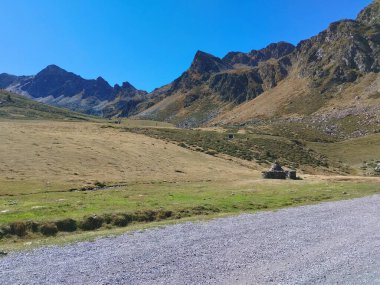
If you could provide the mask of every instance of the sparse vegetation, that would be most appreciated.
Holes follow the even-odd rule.
[[[332,159],[337,161],[341,161],[343,164],[348,165],[354,170],[356,174],[360,174],[362,175],[367,173],[366,169],[361,169],[363,166],[363,161],[368,162],[373,161],[380,160],[380,134],[374,134],[359,138],[355,138],[334,143],[314,143],[308,142],[307,145],[311,148],[320,153],[324,154],[328,157]]]
[[[219,132],[195,130],[138,128],[127,128],[126,131],[142,134],[156,138],[176,142],[180,146],[194,150],[204,152],[209,155],[224,154],[250,161],[255,161],[267,163],[277,160],[283,164],[288,166],[297,167],[304,165],[319,167],[328,167],[329,163],[327,158],[309,149],[299,140],[290,140],[285,138],[265,135],[245,134],[235,134],[233,139],[229,139],[228,134]]]
[[[32,100],[19,95],[13,94],[4,90],[0,90],[0,119],[21,119],[25,120],[38,119],[61,120],[68,121],[91,121],[102,120],[95,117],[89,116],[64,109],[52,107],[42,103],[36,102]]]

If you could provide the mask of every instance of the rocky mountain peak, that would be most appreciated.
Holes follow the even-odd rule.
[[[125,81],[124,83],[123,81],[121,88],[125,90],[135,91],[137,90],[134,86],[129,83],[130,82]]]
[[[380,0],[376,0],[360,12],[357,18],[357,21],[367,25],[380,25]]]
[[[52,64],[50,65],[49,65],[40,71],[38,74],[55,73],[55,74],[60,73],[67,73],[67,71],[63,69],[56,65]]]
[[[96,80],[99,82],[104,82],[102,83],[107,82],[103,77],[99,76],[99,78],[98,76]]]
[[[200,74],[207,73],[213,73],[222,71],[231,68],[219,58],[212,55],[208,53],[201,51],[198,50],[196,53],[190,68],[189,71]]]

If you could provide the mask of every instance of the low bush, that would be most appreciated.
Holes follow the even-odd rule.
[[[80,224],[80,228],[83,230],[93,230],[97,229],[101,227],[104,221],[104,220],[102,217],[94,215],[95,216],[91,216],[84,218],[84,219]]]
[[[169,218],[172,217],[173,213],[172,211],[161,210],[157,212],[156,218],[159,220],[164,220]]]
[[[133,219],[132,215],[128,214],[118,214],[120,215],[115,215],[112,222],[114,226],[115,225],[120,227],[124,227],[126,226],[133,221]]]
[[[11,231],[10,226],[5,226],[1,228],[0,229],[0,239],[7,236],[7,235],[11,234]]]
[[[15,222],[11,224],[10,225],[10,234],[16,235],[19,236],[24,236],[26,233],[27,227],[25,222]]]
[[[67,219],[56,221],[55,224],[57,227],[58,231],[68,232],[72,232],[77,230],[77,224],[75,220],[68,218]]]
[[[40,231],[43,235],[48,236],[53,236],[57,234],[58,230],[56,224],[52,223],[45,223],[40,226]]]
[[[39,225],[40,227],[39,223],[32,221],[28,221],[27,223],[26,221],[26,226],[28,231],[31,231],[35,233],[39,231]]]
[[[156,220],[156,212],[151,210],[147,210],[145,211],[140,211],[135,213],[134,216],[134,220],[135,220],[139,222],[151,222]]]
[[[114,216],[115,215],[109,214],[106,214],[102,215],[102,216],[104,223],[109,224],[111,224],[113,222]]]

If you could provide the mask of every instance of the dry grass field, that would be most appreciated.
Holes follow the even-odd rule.
[[[194,181],[228,179],[235,179],[241,177],[258,176],[259,174],[237,164],[205,154],[188,150],[171,143],[128,132],[121,132],[117,129],[109,128],[104,128],[104,124],[97,123],[38,121],[1,121],[0,126],[0,174],[1,193],[12,191],[20,184],[31,184],[21,191],[32,192],[50,188],[56,190],[61,184],[63,189],[101,182],[109,184],[118,184],[136,182],[167,181]]]
[[[119,125],[111,121],[85,122],[71,122],[36,120],[1,120],[0,128],[0,251],[53,242],[71,241],[110,233],[121,232],[120,227],[134,228],[139,225],[148,225],[152,222],[163,221],[170,223],[180,219],[207,217],[308,204],[326,201],[359,197],[380,192],[379,178],[303,175],[303,180],[289,181],[273,181],[261,179],[261,171],[265,165],[224,154],[219,156],[181,146],[180,137],[187,142],[191,141],[193,133],[175,129],[172,125],[150,121],[124,120]],[[154,137],[126,130],[129,128],[152,129],[169,128],[171,137]],[[211,133],[206,128],[204,140],[213,148],[216,137],[221,143],[220,132]],[[68,231],[62,224],[71,226]],[[329,144],[330,149],[336,144]]]

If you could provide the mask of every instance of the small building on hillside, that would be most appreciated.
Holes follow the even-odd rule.
[[[269,171],[266,171],[262,172],[262,175],[264,179],[284,179],[288,178],[289,179],[296,180],[297,178],[296,171],[294,170],[284,170],[278,162],[275,162],[272,166]]]

